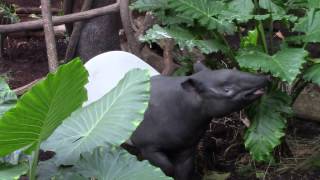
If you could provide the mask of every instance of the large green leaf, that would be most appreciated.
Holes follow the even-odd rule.
[[[80,157],[80,153],[92,151],[95,147],[103,145],[105,143],[109,143],[113,145],[119,145],[129,138],[132,132],[142,120],[143,116],[148,104],[150,88],[150,84],[148,71],[135,69],[128,72],[123,79],[119,82],[117,86],[99,100],[83,108],[76,111],[67,119],[63,123],[47,141],[42,148],[55,151],[58,164],[74,164]]]
[[[83,176],[88,178],[92,178],[102,180],[159,180],[172,179],[165,176],[160,169],[152,166],[146,161],[137,161],[135,156],[128,153],[124,150],[119,148],[114,148],[108,149],[100,147],[95,149],[92,154],[90,153],[84,153],[81,155],[81,159],[75,166],[76,171]]]
[[[196,20],[202,25],[208,29],[211,30],[217,30],[221,33],[233,34],[234,33],[236,29],[234,25],[231,21],[225,19],[221,19],[217,17],[221,12],[228,9],[228,6],[221,1],[203,0],[168,0],[169,2],[169,7],[185,16]]]
[[[28,165],[23,163],[24,164],[16,165],[17,166],[0,165],[0,179],[3,180],[17,180],[21,177],[19,176],[26,174],[28,170]]]
[[[236,58],[241,67],[250,68],[256,70],[261,70],[264,72],[270,72],[273,76],[281,78],[281,80],[291,83],[295,80],[296,76],[300,73],[300,69],[305,61],[305,57],[309,54],[303,49],[295,48],[285,48],[276,53],[275,55],[271,56],[260,51],[256,50],[242,50]]]
[[[279,6],[271,1],[272,0],[259,0],[259,5],[260,7],[265,9],[272,13],[274,15],[285,15],[286,13],[284,9],[280,6]]]
[[[231,9],[235,11],[239,12],[240,15],[249,15],[253,14],[254,9],[254,5],[252,0],[232,0],[234,1],[230,1],[228,5],[229,7],[229,9]]]
[[[79,180],[83,179],[87,180],[86,178],[81,176],[82,175],[76,174],[75,168],[68,166],[64,166],[64,167],[56,165],[55,161],[55,157],[52,158],[52,159],[44,161],[40,161],[38,164],[37,173],[37,180]]]
[[[306,71],[306,73],[304,75],[304,79],[308,81],[310,81],[319,85],[320,85],[320,64],[316,64],[312,66]]]
[[[284,20],[282,19],[288,20],[292,22],[295,22],[297,19],[297,17],[293,15],[286,13],[286,11],[284,7],[286,7],[283,2],[277,4],[275,3],[271,0],[259,0],[259,6],[264,9],[268,10],[269,14],[270,12],[270,17],[272,17],[272,20]],[[280,6],[281,5],[283,6]]]
[[[161,9],[166,9],[168,6],[168,1],[166,0],[138,0],[133,3],[132,2],[132,7],[137,10],[142,11],[151,11]]]
[[[15,93],[12,91],[11,90],[7,84],[4,79],[0,78],[0,116],[1,118],[3,114],[15,105],[17,101],[17,97]]]
[[[15,93],[12,91],[6,83],[4,79],[0,78],[0,119],[4,113],[13,107],[14,107],[17,101],[17,97]],[[2,158],[0,158],[0,162],[2,162],[9,163],[13,165],[17,165],[19,160],[21,156],[21,151],[18,150]]]
[[[318,0],[308,0],[308,4],[310,8],[316,8],[320,9],[320,1]]]
[[[15,107],[5,113],[0,121],[0,156],[3,156],[18,149],[25,148],[29,148],[30,151],[42,141],[48,138],[51,134],[60,124],[68,116],[84,102],[87,98],[86,91],[84,86],[87,82],[88,73],[84,68],[80,60],[75,60],[65,65],[61,66],[55,74],[49,74],[46,79],[40,82],[20,98]]]
[[[248,117],[252,124],[247,130],[244,137],[245,141],[245,146],[250,152],[253,158],[258,161],[268,161],[272,159],[272,153],[275,147],[279,145],[281,141],[281,138],[285,135],[284,131],[286,124],[286,119],[284,115],[292,113],[290,105],[291,99],[288,95],[284,93],[279,91],[275,91],[261,98],[261,100],[255,103],[248,108],[247,113]]]
[[[140,39],[141,41],[150,42],[155,42],[158,40],[170,38],[174,39],[177,44],[178,44],[180,48],[186,48],[189,50],[191,50],[196,47],[200,49],[203,53],[207,54],[220,51],[225,51],[226,47],[218,41],[216,40],[203,40],[199,38],[198,38],[191,32],[187,30],[177,26],[173,26],[169,28],[163,28],[158,25],[156,25],[152,27],[154,28],[148,30],[145,36],[144,36]]]
[[[300,35],[296,37],[290,38],[288,39],[291,40],[299,40],[305,42],[320,42],[320,11],[318,10],[310,9],[312,10],[308,11],[307,16],[302,17],[296,25],[295,23],[294,31],[302,32],[306,34],[303,35]]]

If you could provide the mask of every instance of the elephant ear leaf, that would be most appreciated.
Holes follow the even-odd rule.
[[[92,153],[84,153],[81,155],[81,159],[75,166],[75,170],[83,176],[87,178],[92,178],[104,180],[140,180],[144,179],[153,180],[161,180],[172,179],[165,176],[160,169],[152,166],[146,161],[137,161],[135,156],[133,156],[122,149],[118,148],[108,148],[98,147]]]
[[[11,90],[8,85],[5,81],[4,79],[0,78],[0,116],[1,118],[3,114],[15,105],[17,101],[17,97],[15,93],[12,91]]]
[[[106,143],[118,146],[126,140],[136,128],[139,123],[143,120],[144,113],[148,105],[150,93],[150,77],[148,71],[144,70],[134,69],[127,73],[123,79],[119,82],[117,86],[97,101],[87,106],[76,111],[67,119],[64,122],[42,146],[42,149],[50,150],[56,152],[57,164],[72,165],[78,161],[81,153],[92,151],[95,147],[103,145]]]
[[[17,180],[21,177],[19,176],[26,174],[28,170],[28,165],[23,163],[15,166],[11,165],[0,165],[0,179],[3,180]]]
[[[54,74],[50,73],[46,78],[37,84],[29,91],[22,96],[18,101],[15,107],[6,112],[0,120],[0,156],[6,155],[16,150],[24,148],[28,152],[30,152],[41,143],[40,142],[48,138],[51,134],[61,123],[67,117],[75,110],[80,107],[87,98],[86,91],[84,87],[88,80],[88,74],[79,58],[67,64],[61,66]]]

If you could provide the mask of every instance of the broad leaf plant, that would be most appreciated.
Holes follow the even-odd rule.
[[[320,43],[320,1],[316,0],[137,0],[131,5],[132,9],[142,12],[152,11],[158,22],[139,39],[143,42],[160,43],[164,39],[173,39],[176,44],[175,54],[183,56],[188,53],[192,55],[195,50],[199,51],[209,59],[210,65],[213,69],[222,68],[237,68],[244,71],[263,73],[272,75],[273,81],[266,95],[260,100],[246,110],[247,115],[251,121],[251,125],[246,131],[244,137],[244,144],[254,160],[262,162],[270,162],[273,158],[273,150],[280,145],[285,135],[286,121],[292,114],[291,106],[304,87],[309,83],[314,83],[320,85],[320,60],[310,57],[307,46],[311,43]],[[178,69],[176,75],[184,75],[191,72],[190,63],[180,62],[182,66]],[[216,53],[223,54],[225,58],[212,59]],[[233,38],[237,38],[241,41],[229,41]],[[275,28],[275,24],[279,24],[281,28]],[[283,92],[284,85],[287,90]],[[177,59],[187,59],[179,57]]]

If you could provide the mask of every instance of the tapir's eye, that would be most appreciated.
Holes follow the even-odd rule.
[[[225,90],[224,91],[227,93],[229,93],[231,90],[231,88],[227,87],[223,89]]]
[[[224,87],[224,90],[225,94],[230,95],[232,95],[234,93],[233,88],[229,87]]]

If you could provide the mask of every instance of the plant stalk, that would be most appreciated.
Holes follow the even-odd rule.
[[[291,95],[292,99],[292,106],[300,94],[309,83],[300,79],[293,88],[292,91]]]
[[[262,39],[262,43],[265,53],[269,54],[268,53],[268,48],[266,40],[265,32],[261,21],[259,19],[258,24],[258,30],[260,35],[261,41]]]
[[[38,163],[39,156],[40,144],[39,142],[36,146],[36,148],[33,154],[33,158],[31,167],[29,171],[29,179],[32,180],[36,180],[37,167]]]
[[[260,19],[258,22],[257,28],[260,35],[260,36],[262,43],[265,53],[269,54],[268,53],[268,47],[267,45],[265,33],[262,22],[261,21]],[[260,13],[260,8],[258,0],[254,0],[255,11],[257,15],[258,14]]]
[[[224,44],[226,45],[227,49],[226,55],[231,59],[232,63],[233,66],[239,68],[237,63],[236,60],[235,55],[232,50],[232,49],[229,44],[225,37],[220,33],[216,31],[214,31],[214,33],[215,37],[223,41]]]

